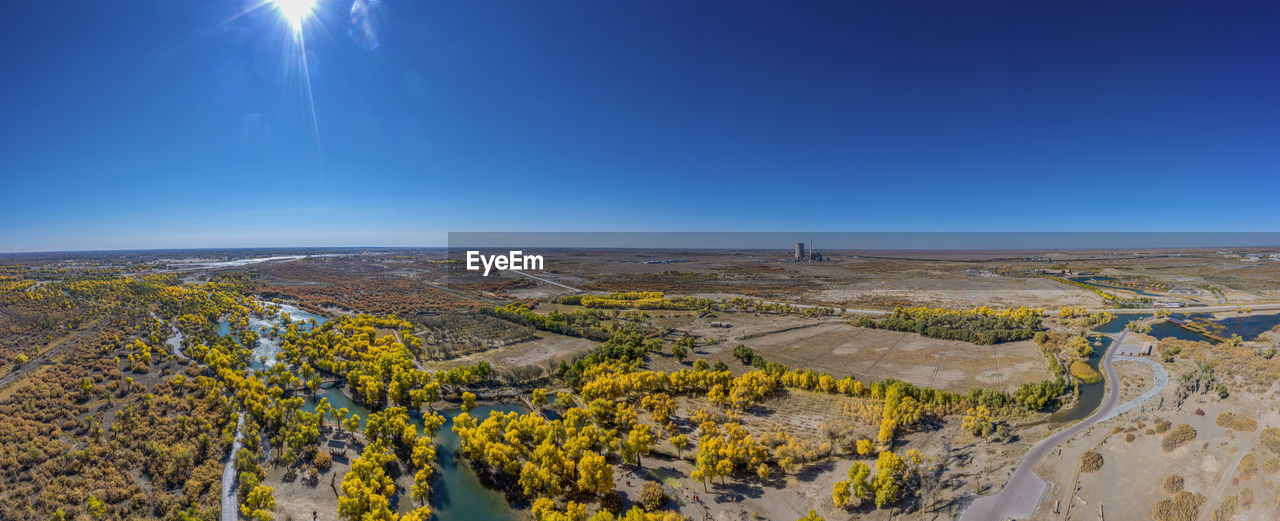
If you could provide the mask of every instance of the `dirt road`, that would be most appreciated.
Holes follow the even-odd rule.
[[[96,326],[106,317],[101,317],[94,320],[82,328],[53,342],[45,351],[29,361],[20,368],[0,378],[0,389],[1,389],[16,381],[31,371],[48,362],[50,358],[73,340],[83,336],[89,332],[96,331]]]
[[[224,468],[222,480],[221,521],[238,521],[238,500],[236,490],[236,484],[235,455],[239,450],[242,444],[243,436],[244,413],[240,412],[237,422],[236,432],[229,456]]]

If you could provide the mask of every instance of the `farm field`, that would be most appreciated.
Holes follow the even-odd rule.
[[[719,360],[730,361],[732,346],[743,344],[766,356],[796,368],[810,369],[872,381],[893,378],[917,385],[961,392],[976,387],[1012,390],[1023,384],[1042,380],[1048,377],[1044,357],[1031,341],[1012,342],[989,346],[924,337],[917,334],[854,327],[846,321],[832,320],[799,321],[793,320],[778,320],[771,330],[755,322],[722,338],[714,336],[719,342],[703,351]],[[704,333],[707,329],[691,328],[690,333]],[[722,318],[725,322],[734,323],[732,318]]]

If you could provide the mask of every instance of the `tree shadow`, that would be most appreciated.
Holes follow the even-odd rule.
[[[798,473],[794,475],[798,480],[804,482],[812,482],[820,475],[833,469],[834,467],[834,462],[831,457],[816,464],[806,466]]]

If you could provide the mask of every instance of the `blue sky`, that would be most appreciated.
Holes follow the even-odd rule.
[[[248,2],[218,0],[49,1],[7,4],[0,39],[0,169],[6,194],[0,209],[0,251],[191,247],[351,245],[441,245],[449,231],[1048,231],[1275,230],[1280,222],[1280,142],[1279,5],[1261,2],[992,2],[628,0],[383,0],[378,6],[377,47],[351,35],[350,2],[322,0],[304,29],[316,117],[313,125],[289,30],[270,5],[232,19]]]

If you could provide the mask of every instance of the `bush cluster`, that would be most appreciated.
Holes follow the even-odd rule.
[[[1169,452],[1196,438],[1197,433],[1195,429],[1189,425],[1184,423],[1179,425],[1166,435],[1162,440],[1161,444],[1162,448],[1165,452]]]

